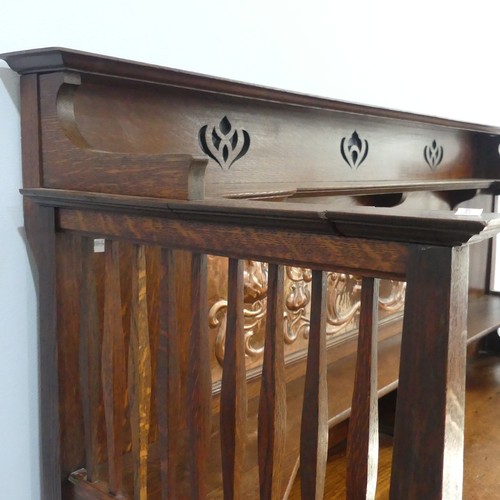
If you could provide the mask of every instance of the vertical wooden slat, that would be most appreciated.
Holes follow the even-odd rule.
[[[115,241],[106,241],[105,258],[105,278],[104,323],[101,370],[107,441],[108,467],[108,488],[111,493],[117,495],[122,491],[122,467],[123,433],[126,382],[125,353],[122,320],[120,289],[119,243]]]
[[[152,375],[151,382],[151,407],[149,439],[149,443],[158,442],[159,438],[159,430],[158,426],[156,396],[158,391],[156,386],[157,378],[155,375],[157,372],[158,350],[158,346],[160,331],[160,307],[159,303],[160,299],[161,261],[161,248],[156,246],[145,246],[146,264],[147,292],[148,323],[151,355],[151,371]]]
[[[39,320],[40,406],[41,433],[40,440],[41,478],[41,495],[44,500],[50,500],[61,497],[61,482],[60,473],[61,469],[60,446],[59,391],[58,368],[58,345],[56,291],[56,248],[55,217],[54,208],[34,206],[30,216],[31,245],[36,258],[38,271],[38,302]]]
[[[284,305],[284,271],[282,266],[270,264],[268,278],[267,318],[266,323],[266,333],[258,418],[258,452],[260,497],[266,499],[276,499],[281,497],[281,482],[286,420],[286,391],[284,365],[283,309]]]
[[[148,470],[147,466],[148,454],[148,443],[150,423],[151,389],[151,362],[149,338],[147,296],[145,249],[143,245],[134,245],[132,258],[131,281],[131,317],[129,355],[129,398],[132,450],[134,473],[134,500],[147,500],[147,486]]]
[[[247,405],[244,334],[244,284],[243,280],[244,266],[244,260],[229,259],[228,284],[228,308],[223,371],[222,376],[220,425],[224,499],[240,498],[242,485],[242,470],[245,450]]]
[[[468,268],[469,247],[452,248],[417,246],[411,249],[407,278],[407,286],[401,350],[400,373],[396,411],[395,433],[391,480],[390,498],[394,500],[407,499],[462,499],[464,427],[465,377],[467,318]]]
[[[346,490],[348,499],[373,499],[376,493],[378,458],[378,421],[377,374],[377,347],[379,279],[363,278],[362,282],[360,320],[354,388],[348,438]]]
[[[79,362],[80,382],[83,416],[85,452],[85,465],[87,472],[87,480],[93,482],[98,480],[98,438],[100,381],[99,377],[100,369],[100,329],[97,307],[97,298],[94,259],[94,239],[87,237],[81,237],[81,262],[80,319]]]
[[[161,484],[161,499],[177,498],[176,478],[177,458],[179,454],[178,449],[180,393],[179,352],[176,310],[175,267],[174,253],[168,249],[161,249],[161,274],[159,306],[160,310],[160,332],[158,344],[157,377],[157,399],[160,452]]]
[[[326,273],[321,271],[313,271],[312,279],[311,316],[303,406],[301,425],[300,458],[301,490],[302,498],[313,499],[323,499],[324,490],[328,443],[328,409],[326,343]]]
[[[205,499],[207,491],[207,463],[209,459],[209,452],[211,421],[211,393],[212,389],[209,353],[208,324],[207,279],[207,256],[200,254],[192,254],[192,260],[191,283],[192,287],[191,300],[191,325],[186,386],[187,396],[187,415],[190,455],[191,499]]]

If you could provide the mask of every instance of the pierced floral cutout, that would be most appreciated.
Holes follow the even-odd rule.
[[[425,146],[424,151],[424,157],[431,170],[435,170],[441,162],[443,158],[443,152],[444,154],[443,146],[438,146],[438,145],[435,139],[430,146]]]
[[[199,139],[201,150],[220,165],[222,169],[227,170],[232,166],[232,164],[241,158],[248,152],[250,145],[250,136],[246,130],[240,129],[235,129],[227,117],[228,116],[224,116],[218,126],[204,125],[199,132]]]
[[[340,146],[341,153],[343,158],[352,169],[356,169],[363,163],[367,156],[369,150],[368,141],[365,139],[361,139],[355,130],[348,141],[346,137],[342,138]]]

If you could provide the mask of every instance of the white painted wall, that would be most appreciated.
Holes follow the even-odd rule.
[[[181,0],[143,1],[92,0],[73,2],[59,0],[33,1],[4,0],[0,9],[0,52],[47,46],[62,46],[347,100],[469,121],[500,125],[500,100],[498,96],[498,17],[494,1],[478,0],[474,2],[381,0],[336,1],[328,0]],[[21,199],[17,191],[21,184],[18,78],[4,66],[0,66],[0,299],[0,498],[20,500],[36,500],[39,496],[38,461],[36,334],[36,313],[33,283],[22,237]]]

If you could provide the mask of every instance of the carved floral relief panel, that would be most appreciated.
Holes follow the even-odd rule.
[[[283,331],[287,359],[304,356],[309,334],[311,287],[312,274],[310,269],[285,266],[285,303]],[[267,301],[267,264],[247,259],[245,263],[244,282],[244,290],[245,348],[248,370],[259,367],[262,362]],[[349,274],[328,272],[327,309],[327,340],[334,343],[355,334],[358,328],[360,304],[361,278]],[[209,255],[209,321],[212,353],[212,377],[214,382],[220,379],[223,360],[227,313],[227,259]],[[384,279],[381,284],[379,302],[379,316],[382,321],[403,309],[406,283]]]

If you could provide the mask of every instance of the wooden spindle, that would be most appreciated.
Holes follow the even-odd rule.
[[[328,406],[326,344],[326,302],[327,276],[325,272],[319,271],[313,271],[312,278],[311,317],[306,372],[303,407],[301,425],[300,460],[301,493],[303,499],[323,499],[324,491],[328,444]]]
[[[173,252],[168,249],[161,249],[161,275],[159,308],[160,306],[160,330],[158,346],[157,375],[157,400],[160,453],[161,483],[161,496],[162,500],[177,498],[176,477],[177,460],[179,453],[178,448],[180,393],[179,353],[176,306],[175,271],[175,261]]]
[[[186,404],[190,455],[191,499],[205,499],[207,491],[207,465],[209,458],[209,452],[211,421],[211,395],[212,389],[209,350],[208,327],[207,274],[207,256],[200,254],[192,254],[191,285],[191,323],[186,388],[187,406]]]
[[[375,499],[377,480],[378,454],[378,409],[377,386],[377,343],[379,279],[363,278],[361,294],[361,306],[355,378],[348,438],[346,490],[348,499]]]
[[[283,324],[284,298],[284,272],[282,267],[270,263],[268,277],[268,287],[266,333],[258,418],[258,455],[260,494],[260,498],[267,499],[274,499],[281,498],[281,481],[286,423],[286,390],[284,366],[284,347]]]
[[[244,309],[244,284],[243,280],[244,266],[244,260],[229,259],[228,284],[228,309],[223,369],[221,391],[221,406],[220,421],[222,466],[224,499],[241,498],[242,476],[242,470],[245,450],[247,405],[243,307]]]
[[[126,382],[125,354],[122,318],[120,288],[119,243],[115,241],[106,241],[105,258],[105,287],[104,310],[104,326],[102,348],[102,361],[101,370],[107,442],[108,466],[108,486],[109,492],[115,495],[121,494],[122,485],[123,422],[124,418]]]
[[[98,481],[98,430],[99,424],[100,358],[100,328],[97,307],[97,298],[94,259],[94,238],[82,237],[81,241],[80,296],[80,326],[79,349],[79,362],[80,384],[83,418],[86,468],[88,481],[93,482]]]
[[[150,423],[151,389],[151,356],[149,339],[145,250],[143,245],[134,245],[132,258],[131,281],[131,318],[129,352],[129,398],[132,452],[134,472],[134,500],[147,500],[147,485],[148,471],[147,467],[148,453],[148,443]]]

